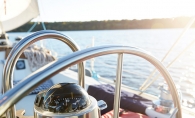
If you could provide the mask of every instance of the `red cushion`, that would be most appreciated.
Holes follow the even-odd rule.
[[[139,113],[135,113],[130,111],[126,111],[122,112],[122,114],[118,117],[121,118],[150,118],[147,116]],[[102,116],[101,118],[113,118],[113,110],[103,115]],[[122,110],[123,109],[120,109],[120,113]]]

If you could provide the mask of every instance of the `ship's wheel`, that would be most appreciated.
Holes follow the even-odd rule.
[[[178,111],[176,115],[177,118],[182,118],[181,106],[177,91],[173,81],[170,75],[167,70],[162,64],[162,63],[152,56],[146,52],[138,48],[127,46],[123,46],[107,45],[109,46],[104,46],[94,47],[79,51],[73,53],[64,57],[42,69],[35,72],[30,76],[17,85],[18,86],[8,91],[3,95],[0,98],[0,116],[9,108],[26,95],[36,86],[40,84],[48,79],[52,76],[61,71],[71,66],[82,62],[89,59],[100,56],[110,54],[118,54],[117,74],[116,75],[116,88],[114,102],[114,118],[118,118],[119,112],[118,114],[120,103],[121,79],[122,75],[123,55],[125,54],[129,54],[138,56],[145,59],[155,66],[159,71],[162,75],[167,83],[168,86],[172,96],[174,103],[174,107],[179,110]],[[82,85],[84,82],[84,78],[82,79],[83,83],[78,83]]]

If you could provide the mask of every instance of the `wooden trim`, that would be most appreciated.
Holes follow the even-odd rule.
[[[12,48],[13,47],[0,47],[0,51],[5,51],[5,60],[7,58]],[[19,57],[25,59],[27,58],[25,56],[23,52],[21,56]]]

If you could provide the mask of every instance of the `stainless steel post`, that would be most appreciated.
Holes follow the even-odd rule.
[[[57,39],[63,42],[69,46],[72,50],[72,51],[76,51],[80,50],[79,46],[70,38],[63,34],[59,32],[50,30],[44,30],[36,32],[35,33],[28,36],[23,39],[14,46],[8,56],[3,70],[3,93],[7,91],[12,88],[13,88],[13,74],[14,68],[18,59],[24,50],[30,45],[37,41],[48,38],[52,38]],[[82,62],[78,64],[78,84],[82,86],[84,88],[85,83],[84,82],[85,72],[84,63]],[[12,114],[14,114],[16,113],[12,110],[16,108],[11,108],[10,111],[12,111]],[[15,117],[15,115],[10,115],[13,117]]]
[[[115,89],[114,104],[114,118],[118,118],[119,116],[120,101],[121,95],[121,86],[122,78],[123,64],[123,53],[119,53],[118,56],[118,61],[117,65],[116,78]]]
[[[148,53],[138,48],[126,46],[114,46],[110,45],[108,46],[104,46],[94,47],[79,51],[75,52],[60,59],[55,62],[48,65],[43,68],[40,69],[33,73],[29,76],[22,80],[22,82],[18,83],[14,88],[8,91],[0,97],[0,116],[9,108],[16,103],[25,96],[32,90],[39,85],[62,70],[63,70],[73,65],[98,56],[103,56],[101,55],[120,53],[136,55],[145,59],[155,66],[159,71],[162,75],[167,83],[168,86],[172,96],[174,103],[174,105],[178,110],[176,117],[178,118],[182,118],[181,105],[177,91],[177,90],[171,76],[167,70],[159,60],[152,56]]]

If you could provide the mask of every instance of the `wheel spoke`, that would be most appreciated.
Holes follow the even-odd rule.
[[[122,77],[123,63],[123,53],[119,53],[118,56],[117,64],[116,77],[115,89],[114,104],[114,118],[118,118],[119,116],[120,99],[121,97],[120,98],[121,94],[121,87]]]

